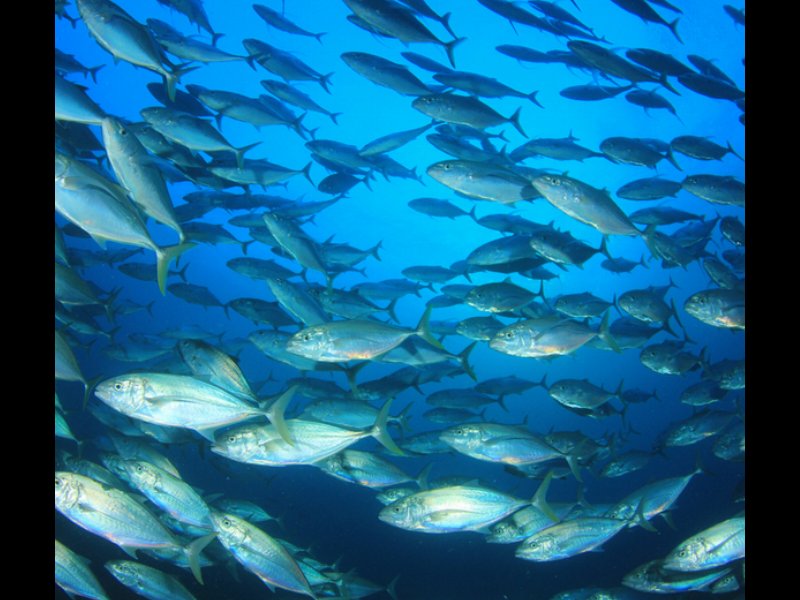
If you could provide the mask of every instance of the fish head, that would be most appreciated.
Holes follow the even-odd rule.
[[[482,437],[481,428],[475,424],[462,424],[450,428],[444,431],[440,435],[440,440],[457,450],[462,449],[471,449],[476,447],[481,443]]]
[[[116,476],[125,482],[130,483],[130,476],[128,470],[124,467],[125,460],[119,454],[103,453],[101,456],[101,462],[106,468]]]
[[[286,345],[286,350],[290,353],[312,359],[323,356],[327,348],[329,348],[332,341],[330,333],[326,327],[318,326],[311,326],[300,331],[290,337]]]
[[[565,188],[568,182],[568,181],[565,177],[549,174],[545,174],[532,178],[530,182],[536,191],[546,198],[552,197],[561,193]]]
[[[420,501],[413,495],[399,499],[382,509],[379,514],[379,519],[391,525],[406,529],[414,528],[415,524],[419,522],[419,517],[422,509]]]
[[[542,533],[533,536],[524,541],[518,548],[516,552],[516,556],[529,560],[548,560],[556,550],[557,546],[555,536],[548,533]]]
[[[524,323],[517,323],[504,328],[498,331],[490,341],[489,346],[493,349],[508,354],[518,354],[531,348],[534,341],[534,337]]]
[[[505,543],[513,541],[518,532],[518,528],[513,523],[506,521],[501,521],[493,526],[491,529],[491,533],[486,538],[487,543]]]
[[[245,426],[234,429],[218,433],[214,437],[214,444],[211,449],[212,452],[231,459],[244,462],[250,457],[257,453],[259,449],[259,439],[257,431],[253,426]]]
[[[683,571],[690,571],[697,570],[702,563],[703,557],[707,555],[709,547],[714,546],[700,536],[686,541],[673,550],[664,560],[663,565],[665,569]]]
[[[154,488],[159,482],[161,478],[159,474],[151,464],[141,460],[122,460],[121,466],[127,474],[127,480],[131,482],[137,487]]]
[[[144,406],[146,401],[145,396],[147,381],[145,377],[131,374],[116,377],[106,380],[98,384],[95,389],[95,395],[105,403],[122,413],[127,414],[135,413]]]
[[[236,547],[246,542],[249,536],[247,530],[247,522],[243,519],[230,513],[212,511],[210,517],[214,530],[217,534],[219,539],[227,548]]]
[[[78,476],[71,472],[55,472],[55,505],[58,509],[63,511],[72,508],[79,502],[81,495],[81,484]]]
[[[132,561],[120,560],[113,560],[104,564],[105,568],[121,583],[126,586],[136,586],[139,581],[139,573],[136,565]]]

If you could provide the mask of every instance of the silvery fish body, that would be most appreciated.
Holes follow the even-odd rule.
[[[55,120],[97,125],[101,124],[106,115],[104,111],[86,94],[84,87],[56,75],[55,80]]]
[[[533,434],[520,427],[489,423],[458,424],[440,433],[440,439],[458,452],[479,460],[515,465],[533,464],[566,457],[564,454]]]
[[[161,373],[133,373],[105,380],[95,388],[96,396],[123,414],[151,423],[192,429],[202,433],[251,418],[265,415],[264,411],[246,402],[223,389],[190,376]]]
[[[632,521],[638,512],[647,520],[669,509],[682,493],[693,477],[700,472],[699,468],[686,476],[663,479],[644,486],[629,495],[609,510],[605,516],[617,519]]]
[[[171,199],[161,172],[136,136],[119,120],[112,117],[106,117],[102,122],[103,140],[110,163],[120,183],[128,192],[131,198],[147,214],[156,220],[169,226],[179,234],[180,242],[184,242],[184,235],[175,213]]]
[[[530,184],[554,206],[574,218],[595,228],[603,234],[632,235],[641,235],[641,233],[614,202],[606,191],[597,189],[576,179],[565,176],[541,175],[533,179]]]
[[[414,481],[414,478],[405,473],[397,466],[376,454],[350,449],[346,449],[336,454],[316,463],[322,470],[336,478],[370,488],[377,489],[398,485],[409,482]]]
[[[180,547],[179,543],[151,512],[143,506],[132,496],[118,489],[111,488],[82,475],[63,471],[55,473],[55,503],[57,510],[76,524],[86,530],[124,548]]]
[[[315,598],[308,581],[295,560],[281,543],[245,520],[232,514],[214,512],[211,517],[218,539],[239,563],[273,589],[277,587]]]
[[[695,572],[720,567],[734,561],[745,557],[745,516],[728,519],[721,522],[692,536],[680,544],[665,557],[662,567],[670,571]]]
[[[190,368],[195,376],[224,389],[247,401],[254,402],[256,398],[241,370],[235,360],[220,350],[201,340],[181,340],[178,344],[178,350],[183,360]]]
[[[438,534],[459,531],[475,531],[483,529],[525,506],[528,502],[484,487],[471,485],[460,485],[422,491],[397,501],[381,510],[379,517],[382,521],[403,529]]]
[[[730,567],[721,567],[696,573],[692,572],[671,571],[663,568],[663,560],[658,559],[644,564],[625,575],[622,581],[623,585],[644,592],[665,594],[692,591],[704,591],[712,584],[731,572]]]
[[[522,542],[515,552],[516,556],[523,559],[540,562],[565,559],[597,548],[628,526],[628,521],[613,518],[599,517],[578,517],[551,526],[536,533]]]
[[[744,331],[745,327],[745,295],[743,290],[714,288],[695,293],[686,300],[684,307],[687,313],[704,323],[711,326]]]
[[[122,465],[129,477],[128,481],[157,506],[179,521],[211,530],[210,509],[200,495],[187,483],[181,479],[158,467],[144,461],[123,461]]]
[[[194,596],[175,578],[157,569],[134,561],[124,560],[113,560],[106,563],[105,567],[118,581],[136,593],[150,600],[194,600]]]
[[[98,600],[110,600],[104,590],[88,566],[88,560],[74,552],[56,539],[55,544],[55,582],[68,594]]]

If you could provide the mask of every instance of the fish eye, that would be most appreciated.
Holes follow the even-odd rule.
[[[136,468],[137,472],[141,473],[144,472],[144,469],[142,465],[137,465]]]
[[[60,478],[59,477],[55,477],[55,484],[56,486],[60,486],[62,482]]]
[[[227,441],[230,443],[234,443],[236,440],[235,436],[234,436],[230,435],[232,436],[228,436]]]
[[[117,391],[121,391],[122,389],[122,384],[118,382],[114,384],[114,389]]]
[[[311,339],[311,334],[307,333],[305,334],[304,334],[302,338],[304,342],[305,341],[310,341]]]
[[[512,333],[514,332],[506,332],[505,335],[506,339],[512,339],[514,334]]]
[[[227,519],[223,519],[222,524],[225,526],[229,526],[231,525],[231,521],[230,520],[226,518]]]

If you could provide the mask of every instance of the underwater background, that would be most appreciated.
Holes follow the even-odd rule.
[[[729,413],[732,422],[744,419],[744,387],[729,391],[711,406],[695,407],[680,401],[684,390],[706,379],[712,364],[744,359],[744,331],[711,326],[689,315],[682,307],[691,294],[714,287],[699,258],[682,265],[663,265],[640,236],[607,236],[608,254],[646,263],[621,274],[600,267],[604,256],[594,255],[582,265],[546,266],[552,277],[542,282],[545,301],[586,291],[610,302],[627,291],[667,285],[665,300],[677,307],[679,320],[644,343],[686,340],[684,348],[704,361],[681,375],[658,374],[640,362],[641,346],[616,352],[587,345],[565,356],[526,358],[500,353],[481,340],[468,355],[476,380],[462,372],[401,390],[392,400],[392,415],[408,407],[407,429],[389,428],[399,445],[406,436],[449,427],[425,418],[427,394],[450,388],[471,388],[481,381],[512,375],[534,382],[584,378],[607,390],[638,389],[658,395],[641,402],[612,401],[613,415],[594,418],[566,410],[539,385],[490,405],[477,420],[524,425],[539,436],[555,431],[578,431],[608,448],[609,453],[582,467],[582,486],[569,474],[551,481],[547,502],[575,502],[580,488],[587,504],[614,503],[649,482],[688,474],[702,465],[670,511],[674,530],[664,519],[653,520],[657,533],[634,526],[623,530],[598,550],[551,562],[533,562],[514,557],[515,544],[488,544],[480,533],[467,531],[435,535],[399,529],[379,520],[376,491],[336,479],[314,466],[265,467],[234,462],[209,451],[210,443],[198,436],[182,444],[151,444],[175,464],[184,480],[204,493],[251,500],[279,519],[263,529],[310,551],[317,559],[385,587],[396,578],[394,589],[400,599],[547,599],[560,592],[585,587],[618,588],[626,574],[647,561],[662,558],[682,540],[744,510],[744,461],[720,459],[712,450],[719,431],[691,445],[659,448],[666,432],[705,409]],[[582,161],[533,156],[524,165],[565,175],[609,192],[627,216],[642,208],[665,205],[712,219],[734,216],[744,224],[744,207],[708,202],[682,188],[672,197],[649,201],[622,200],[614,192],[626,183],[655,175],[678,182],[693,174],[728,176],[744,181],[744,110],[734,101],[696,93],[670,77],[678,95],[655,83],[641,82],[638,88],[658,91],[675,109],[641,108],[620,94],[600,101],[578,101],[559,94],[573,85],[625,85],[561,63],[521,62],[495,49],[509,43],[545,51],[566,50],[569,38],[510,21],[476,0],[432,0],[427,4],[440,15],[450,12],[449,25],[462,41],[452,49],[457,69],[489,76],[526,95],[536,91],[535,102],[525,97],[482,98],[506,119],[521,107],[519,125],[529,138],[568,138],[597,152],[602,141],[615,135],[669,141],[680,135],[702,136],[735,150],[718,160],[701,160],[675,152],[654,169],[593,156]],[[114,253],[134,247],[109,242],[105,249],[74,231],[57,211],[56,227],[62,229],[72,268],[105,295],[115,291],[107,314],[96,316],[99,333],[80,332],[57,320],[87,381],[99,381],[133,371],[178,372],[180,360],[173,350],[180,336],[192,332],[234,358],[261,400],[280,395],[298,376],[332,381],[347,391],[349,382],[343,371],[302,371],[266,356],[248,337],[264,328],[223,305],[245,296],[276,301],[265,282],[235,273],[227,261],[244,256],[273,260],[299,274],[298,262],[257,240],[228,220],[249,211],[216,207],[191,221],[223,226],[238,243],[199,242],[171,265],[168,284],[184,281],[210,290],[222,305],[204,306],[158,290],[157,281],[132,278],[119,268],[126,261],[156,263],[150,249],[121,260]],[[260,127],[223,116],[220,131],[234,148],[260,142],[245,154],[247,159],[265,159],[297,172],[279,185],[249,190],[302,203],[336,198],[316,188],[331,172],[313,158],[307,144],[313,137],[361,147],[380,136],[424,126],[432,120],[412,106],[413,97],[374,83],[344,64],[342,52],[367,52],[405,65],[432,89],[439,84],[429,72],[400,56],[410,51],[448,66],[448,56],[440,43],[403,42],[372,34],[348,21],[349,8],[343,0],[265,0],[261,2],[318,37],[293,34],[268,25],[245,0],[206,0],[202,3],[221,50],[245,57],[242,41],[251,37],[268,42],[329,77],[329,93],[316,81],[290,81],[337,118],[309,110],[302,120],[303,131],[280,125]],[[361,283],[404,278],[403,270],[413,266],[451,266],[502,234],[466,216],[451,219],[413,211],[408,201],[425,197],[441,198],[479,217],[506,213],[565,230],[595,249],[604,238],[597,229],[571,218],[541,197],[509,205],[465,197],[425,173],[431,164],[452,158],[426,140],[433,127],[390,154],[416,176],[374,175],[301,224],[306,234],[320,244],[327,240],[377,252],[334,278],[333,287],[346,290]],[[668,22],[680,18],[675,29],[641,19],[610,0],[559,1],[618,55],[632,48],[654,48],[688,64],[688,54],[706,58],[745,90],[744,26],[732,19],[723,2],[674,0],[681,14],[651,3]],[[89,67],[104,65],[91,76],[66,72],[106,114],[136,123],[143,108],[160,105],[147,87],[162,80],[158,74],[115,59],[91,37],[72,2],[55,18],[55,47]],[[414,477],[431,464],[428,480],[460,476],[525,499],[532,496],[542,481],[454,452],[399,456],[383,455]],[[141,560],[175,576],[199,599],[301,597],[288,591],[272,592],[251,573],[214,566],[203,568],[203,587],[187,571],[148,557]],[[258,64],[233,61],[201,63],[180,78],[179,92],[191,84],[256,97],[266,92],[260,81],[281,79]],[[55,391],[83,458],[98,462],[108,430],[88,409],[103,403],[91,395],[84,410],[82,383],[57,379]],[[55,537],[86,559],[111,599],[137,597],[101,567],[107,560],[128,558],[118,547],[80,528],[56,511]],[[516,273],[477,271],[403,295],[394,306],[399,326],[412,330],[443,285],[510,281],[536,293],[541,282]],[[116,3],[142,24],[155,17],[209,44],[212,37],[162,0],[121,0]],[[646,466],[617,479],[599,476],[609,456],[631,450],[654,451]],[[459,301],[431,310],[431,330],[485,314]],[[511,122],[486,128],[505,137],[488,141],[495,151],[516,149],[527,140]],[[387,375],[404,365],[372,360],[354,376],[358,385]],[[187,179],[170,181],[168,191],[176,209],[187,194],[213,188]],[[736,247],[715,226],[702,247],[715,257]],[[150,220],[147,227],[159,247],[177,243],[172,229]],[[474,340],[450,331],[440,339],[449,353],[457,356]],[[57,471],[61,453],[78,454],[75,440],[55,437]],[[439,21],[419,17],[438,40],[453,39]],[[297,396],[287,408],[287,417],[297,415],[311,400]],[[353,448],[384,452],[373,439],[364,439]],[[307,282],[325,286],[324,275],[308,269]],[[608,310],[611,323],[624,314],[613,305]],[[673,233],[681,223],[657,227],[660,232]],[[521,317],[498,316],[506,326]],[[279,327],[294,334],[301,325]],[[744,597],[742,590],[719,597]],[[538,15],[531,4],[515,3]],[[101,143],[100,127],[90,126]]]

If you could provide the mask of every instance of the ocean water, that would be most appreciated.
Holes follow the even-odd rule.
[[[687,447],[667,447],[641,470],[613,480],[598,476],[605,458],[583,468],[584,496],[590,504],[613,503],[651,481],[689,474],[699,462],[707,472],[695,476],[670,511],[674,529],[659,517],[653,520],[658,534],[636,527],[626,529],[596,551],[553,562],[530,562],[514,557],[515,545],[488,544],[476,531],[434,535],[402,530],[380,521],[376,491],[334,479],[312,465],[271,468],[236,463],[210,453],[208,441],[154,446],[174,462],[184,479],[204,492],[254,501],[283,521],[264,528],[274,535],[310,550],[317,559],[386,587],[395,578],[398,599],[546,599],[559,592],[586,586],[615,588],[634,567],[662,557],[688,536],[743,511],[744,463],[720,459],[712,453],[714,436]],[[744,126],[736,103],[699,94],[670,79],[679,96],[656,84],[640,84],[668,99],[677,113],[633,105],[622,95],[596,102],[573,101],[558,94],[565,87],[593,83],[619,85],[562,64],[522,63],[495,50],[498,45],[513,44],[544,51],[566,50],[569,39],[509,21],[475,1],[429,0],[437,14],[449,13],[452,30],[465,40],[453,49],[457,69],[490,76],[526,94],[536,91],[541,107],[520,96],[483,99],[505,118],[521,107],[520,124],[529,138],[574,138],[595,152],[607,137],[621,136],[670,140],[680,135],[704,136],[745,156]],[[544,198],[508,205],[466,198],[425,174],[431,163],[451,158],[425,140],[431,129],[389,155],[418,175],[418,180],[376,174],[369,187],[361,183],[301,227],[319,244],[329,239],[363,249],[380,244],[379,260],[372,256],[334,279],[336,289],[401,277],[403,268],[424,265],[448,266],[467,257],[475,248],[501,236],[466,216],[451,220],[422,214],[409,208],[408,201],[426,196],[444,199],[479,216],[508,213],[563,229],[596,248],[602,234],[554,208]],[[246,1],[205,0],[203,4],[223,51],[243,55],[242,39],[259,38],[297,57],[320,74],[331,73],[329,93],[313,81],[289,82],[338,117],[308,111],[302,122],[319,140],[334,140],[360,147],[380,136],[425,125],[431,120],[410,105],[414,98],[374,84],[348,67],[339,56],[345,52],[367,52],[405,65],[426,84],[437,85],[431,73],[406,61],[400,53],[411,51],[448,65],[442,46],[374,36],[349,22],[347,4],[338,0],[264,0],[304,30],[326,34],[319,39],[290,34],[267,25]],[[586,346],[569,355],[544,359],[522,358],[496,352],[482,340],[468,357],[479,381],[512,374],[532,381],[584,378],[611,391],[619,386],[657,392],[658,398],[627,406],[625,417],[588,418],[566,410],[539,387],[505,398],[507,410],[492,404],[483,416],[488,422],[526,423],[531,432],[578,431],[600,442],[615,436],[615,451],[653,450],[668,429],[697,412],[680,401],[681,392],[702,379],[703,367],[679,376],[657,374],[641,364],[638,347],[616,353]],[[120,360],[119,348],[133,348],[140,334],[173,345],[175,330],[194,328],[215,335],[209,341],[236,358],[251,387],[264,399],[283,392],[300,371],[265,356],[247,337],[262,327],[222,307],[203,307],[159,291],[156,282],[133,279],[112,263],[76,268],[81,277],[106,292],[119,291],[111,307],[139,308],[114,320],[98,317],[100,329],[114,336],[74,333],[69,340],[85,378],[100,380],[138,370],[168,370],[179,362],[175,353],[154,360]],[[707,58],[745,90],[744,31],[723,9],[724,2],[675,0],[681,15],[652,3],[668,22],[677,17],[681,43],[665,25],[644,22],[609,0],[559,2],[621,54],[629,48],[652,48],[689,64],[689,54]],[[594,256],[581,267],[546,267],[558,277],[543,282],[545,298],[588,291],[609,301],[629,290],[674,284],[667,292],[691,341],[684,348],[713,362],[744,359],[744,332],[712,327],[688,315],[682,305],[691,294],[714,287],[697,259],[685,267],[665,268],[657,258],[622,275],[601,268],[601,256]],[[533,157],[522,164],[564,174],[608,191],[625,213],[662,204],[712,218],[734,216],[744,223],[744,208],[707,202],[682,189],[675,197],[645,202],[620,199],[613,193],[629,181],[656,175],[679,182],[688,175],[709,174],[744,179],[744,161],[729,153],[720,160],[702,161],[674,152],[680,170],[664,159],[653,169],[593,157],[580,162]],[[95,81],[76,72],[66,78],[87,87],[87,94],[109,115],[140,122],[140,109],[160,105],[146,87],[162,77],[114,58],[96,43],[81,22],[55,17],[55,47],[91,68],[102,64]],[[223,116],[221,132],[236,147],[260,142],[245,155],[299,170],[311,162],[310,181],[299,174],[260,192],[306,203],[332,198],[315,187],[330,172],[311,158],[305,139],[285,125],[260,128]],[[242,244],[198,244],[180,258],[187,282],[208,288],[223,304],[242,296],[274,300],[266,284],[235,273],[225,263],[243,255]],[[430,479],[465,476],[525,499],[533,495],[540,482],[509,473],[503,466],[452,453],[389,458],[411,475],[432,464]],[[252,574],[218,565],[204,568],[205,586],[199,586],[188,573],[166,563],[142,560],[180,578],[198,599],[300,597],[288,592],[273,593]],[[236,61],[204,64],[182,77],[178,90],[190,84],[257,97],[265,92],[260,81],[279,78],[260,66]],[[127,558],[118,547],[83,530],[56,512],[55,537],[89,560],[110,598],[134,597],[101,567],[106,560]],[[98,462],[106,427],[81,408],[83,385],[59,380],[55,389],[84,457]],[[463,373],[402,391],[393,401],[392,414],[410,405],[409,435],[445,427],[425,419],[425,396],[440,389],[473,387],[476,383]],[[140,24],[153,17],[208,43],[210,35],[156,0],[129,0],[117,2]],[[395,309],[401,327],[413,328],[443,284],[400,298]],[[610,254],[635,260],[652,255],[639,237],[609,236]],[[216,208],[197,220],[222,225],[241,242],[250,241],[248,230],[227,223],[242,212]],[[570,476],[551,482],[549,502],[575,502],[579,484]],[[270,259],[299,272],[297,263],[257,240],[247,246],[247,256]],[[509,123],[487,128],[508,138],[491,140],[496,149],[513,150],[527,140]],[[483,314],[465,304],[433,309],[431,321],[455,321]],[[109,243],[104,252],[91,239],[67,234],[67,248],[102,255],[132,247]],[[743,388],[707,408],[744,417]],[[372,361],[356,375],[359,383],[382,377],[403,366]],[[168,185],[174,206],[181,206],[187,193],[210,189],[186,180]],[[148,228],[159,246],[178,241],[171,229],[150,220]],[[715,256],[733,248],[716,226],[705,249]],[[442,344],[455,355],[472,342],[461,335],[446,335]],[[472,285],[504,280],[506,273],[471,273]],[[321,371],[304,375],[349,386],[343,374]],[[420,19],[440,41],[452,39],[439,22]],[[512,272],[511,281],[536,292],[540,283]],[[77,451],[73,441],[55,438],[55,450]],[[150,250],[132,256],[129,261],[156,262]],[[353,448],[378,451],[379,445],[367,438]],[[297,415],[309,401],[298,398],[288,409]],[[309,270],[308,282],[325,285],[322,274]],[[676,338],[660,331],[647,344]],[[669,322],[682,339],[684,332],[673,317]],[[669,234],[681,225],[668,225],[658,229]],[[64,227],[65,219],[56,213],[56,227]],[[463,275],[449,284],[470,284]],[[73,2],[64,10],[78,18]],[[611,322],[621,314],[611,306]]]

